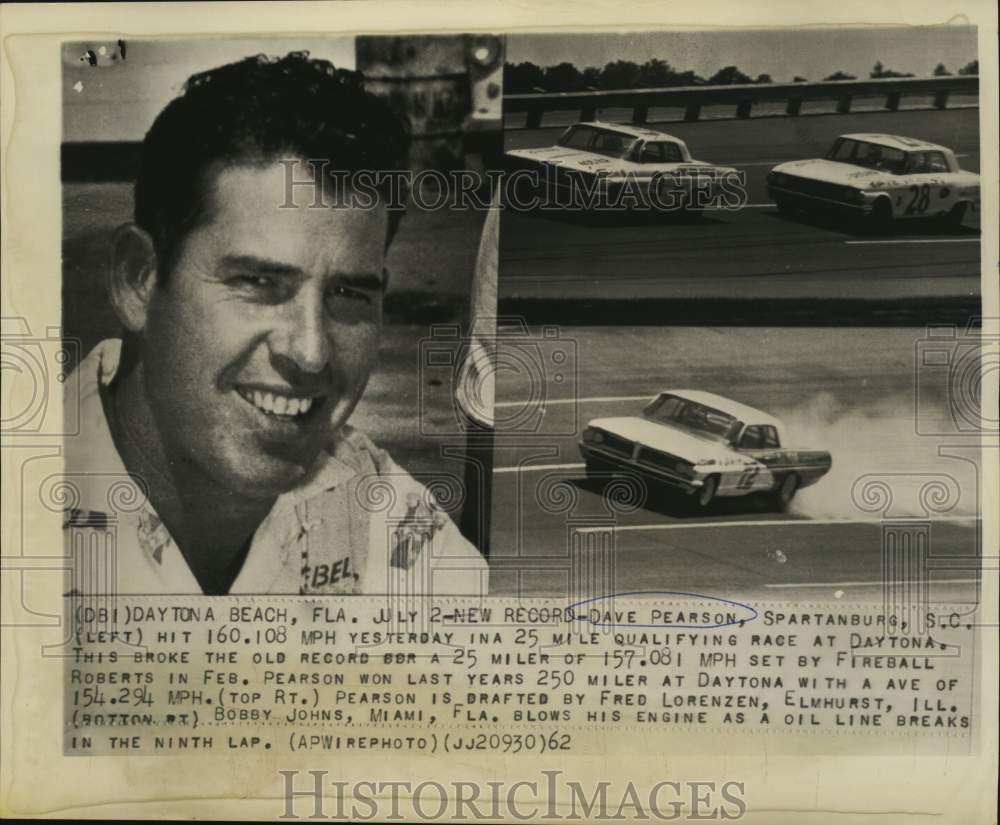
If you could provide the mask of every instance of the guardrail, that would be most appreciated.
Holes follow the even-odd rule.
[[[684,121],[699,121],[703,105],[734,105],[736,119],[750,118],[754,103],[786,101],[785,116],[800,116],[803,103],[810,101],[837,100],[836,111],[841,114],[850,113],[854,97],[885,97],[884,110],[897,111],[904,96],[933,95],[933,107],[946,110],[950,93],[978,94],[979,76],[950,76],[945,77],[906,78],[684,87],[555,93],[516,94],[503,96],[504,113],[527,112],[525,129],[541,129],[542,117],[546,112],[575,110],[580,112],[580,121],[594,121],[598,109],[617,108],[632,108],[633,122],[639,124],[647,122],[649,110],[655,107],[684,108]]]

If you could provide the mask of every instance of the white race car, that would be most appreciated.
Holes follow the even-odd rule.
[[[684,141],[665,133],[642,127],[593,121],[577,123],[565,131],[553,147],[513,150],[506,153],[507,166],[515,172],[535,175],[534,188],[545,191],[561,205],[582,208],[615,208],[628,191],[638,200],[637,206],[665,211],[674,209],[693,210],[722,204],[735,208],[745,202],[742,177],[737,170],[694,159]]]
[[[833,466],[829,451],[789,448],[782,422],[754,408],[706,391],[673,390],[661,393],[647,405],[640,416],[597,419],[589,422],[578,445],[585,461],[588,475],[626,470],[662,482],[686,492],[703,509],[717,497],[732,497],[760,493],[770,494],[777,509],[785,509],[800,488],[816,483]]]
[[[969,211],[980,208],[980,179],[978,174],[961,169],[953,151],[943,146],[901,136],[862,133],[843,135],[837,139],[824,158],[786,162],[773,168],[767,179],[768,194],[781,212],[833,210],[852,214],[873,227],[884,229],[895,219],[939,216],[955,227],[960,225]]]

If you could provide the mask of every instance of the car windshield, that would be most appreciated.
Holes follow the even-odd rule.
[[[731,443],[742,427],[742,422],[732,416],[702,404],[673,395],[662,395],[649,404],[643,412],[643,417],[649,420],[682,428],[697,435],[721,442]]]
[[[870,142],[844,138],[839,138],[827,154],[826,159],[858,166],[886,171],[892,174],[902,174],[906,166],[906,153],[899,149]]]
[[[556,144],[562,147],[578,149],[616,158],[624,158],[632,154],[638,142],[637,138],[611,130],[579,125],[569,128]]]

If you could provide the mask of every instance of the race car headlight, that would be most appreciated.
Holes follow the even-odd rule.
[[[864,193],[860,190],[849,187],[845,187],[844,194],[845,200],[851,203],[858,204],[863,204],[865,201]]]
[[[600,431],[590,428],[584,429],[583,438],[584,441],[590,443],[600,443],[604,441],[603,435]]]
[[[786,182],[786,176],[779,172],[772,172],[769,176],[769,182],[777,186],[783,186]]]

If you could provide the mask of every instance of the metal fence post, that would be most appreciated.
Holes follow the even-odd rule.
[[[799,116],[801,112],[801,108],[805,98],[799,97],[790,97],[787,102],[786,107],[786,114],[790,116]]]

